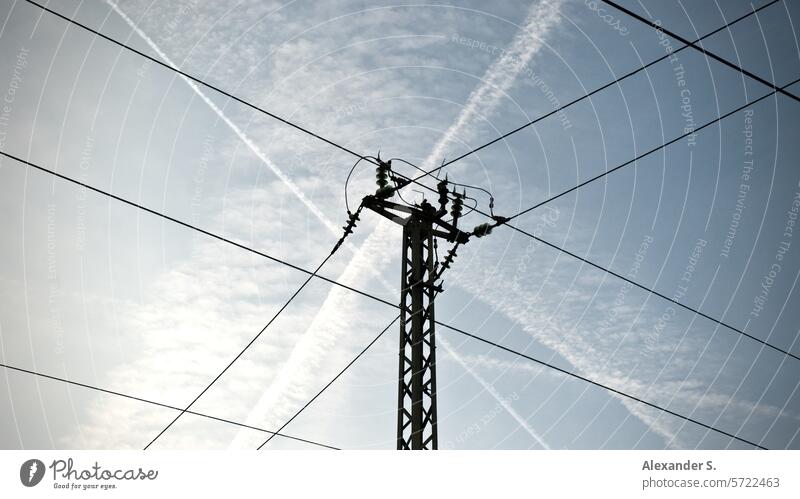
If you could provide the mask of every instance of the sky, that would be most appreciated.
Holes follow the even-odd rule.
[[[793,230],[800,204],[800,107],[786,95],[768,95],[770,88],[689,48],[445,168],[449,179],[489,190],[496,214],[514,215],[742,106],[723,120],[514,219],[516,227],[703,313],[698,315],[505,226],[460,248],[436,304],[436,319],[768,448],[800,448],[800,361],[707,319],[712,317],[785,351],[800,355],[800,240]],[[589,0],[415,4],[341,1],[61,0],[47,7],[362,155],[397,157],[428,168],[459,156],[681,47],[681,43],[609,7]],[[329,254],[346,219],[344,183],[356,158],[23,1],[7,0],[0,7],[0,150],[311,271]],[[0,162],[0,358],[3,364],[182,408],[189,404],[273,317],[306,279],[306,274],[4,157]],[[450,449],[748,449],[750,445],[440,327],[436,333],[439,447]],[[197,413],[273,430],[282,426],[394,319],[397,309],[314,278],[228,371],[191,408]],[[148,444],[178,413],[174,410],[0,367],[0,448],[138,449]],[[395,324],[340,378],[284,429],[282,433],[344,449],[395,448],[398,328]],[[781,87],[800,77],[797,2],[780,1],[702,41],[703,47]],[[395,304],[399,295],[401,227],[365,211],[352,235],[319,274]],[[693,41],[767,2],[625,0],[620,4]],[[255,449],[269,434],[187,412],[153,444],[153,449]],[[373,167],[357,164],[347,190],[350,206],[375,189]],[[277,436],[264,449],[320,449],[317,445]],[[424,193],[407,186],[405,199],[420,201]],[[462,223],[470,228],[485,220],[473,212]],[[488,210],[488,195],[473,191],[483,211]],[[394,162],[399,173],[412,175],[410,167]]]

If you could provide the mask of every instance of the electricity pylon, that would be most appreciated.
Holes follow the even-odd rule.
[[[467,242],[471,235],[480,237],[491,232],[491,224],[482,224],[469,233],[457,228],[463,205],[464,194],[456,194],[450,212],[452,221],[444,221],[449,200],[448,180],[444,180],[438,183],[439,203],[438,210],[426,200],[412,206],[387,200],[402,184],[396,179],[396,187],[389,187],[388,180],[391,173],[391,161],[385,162],[378,158],[377,178],[379,187],[376,194],[364,197],[362,206],[371,210],[403,227],[401,274],[399,364],[397,420],[397,450],[436,450],[438,445],[436,390],[436,359],[434,302],[436,294],[442,291],[441,285],[436,283],[445,269],[452,263],[457,246]],[[436,248],[439,238],[454,244],[441,264],[436,259]]]

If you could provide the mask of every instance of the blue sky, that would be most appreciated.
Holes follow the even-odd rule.
[[[350,148],[430,166],[472,149],[681,46],[632,18],[584,0],[403,5],[386,2],[241,2],[88,0],[52,2],[51,8]],[[0,125],[1,149],[311,270],[327,255],[345,218],[343,184],[354,159],[342,152],[18,0],[0,6],[0,90],[7,99]],[[3,238],[0,242],[0,356],[9,364],[177,406],[188,404],[265,324],[305,279],[303,274],[5,159],[0,164]],[[518,227],[798,355],[800,247],[786,231],[800,187],[797,101],[773,95],[721,122],[514,220]],[[799,362],[504,227],[462,248],[436,305],[438,319],[771,448],[800,448]],[[768,88],[690,49],[446,168],[450,178],[491,190],[497,213],[511,215],[623,162],[769,92]],[[749,448],[743,444],[440,328],[438,362],[440,446],[449,448]],[[315,279],[234,366],[193,407],[197,412],[276,429],[321,388],[394,317],[396,310]],[[4,448],[143,448],[174,416],[174,411],[6,370],[0,388],[0,445]],[[393,328],[285,431],[342,448],[394,448],[397,330]],[[793,24],[800,16],[796,3],[781,1],[706,40],[703,46],[780,86],[800,77],[800,49]],[[324,268],[322,275],[396,302],[399,273],[400,228],[366,213],[349,242]],[[621,3],[688,39],[697,38],[752,10],[750,2],[641,2]],[[255,448],[264,434],[186,414],[157,443],[156,448]],[[361,164],[349,185],[350,202],[374,190],[373,171]],[[307,444],[275,438],[268,448],[314,448]]]

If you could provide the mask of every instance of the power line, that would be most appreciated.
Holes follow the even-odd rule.
[[[712,317],[698,310],[670,298],[665,295],[627,278],[565,249],[537,237],[507,222],[502,222],[495,225],[506,225],[512,229],[547,245],[570,256],[621,279],[703,317],[732,331],[745,336],[761,344],[800,361],[798,356],[747,333],[740,329]],[[561,197],[624,167],[635,163],[639,160],[686,137],[722,120],[776,93],[773,89],[768,93],[694,129],[658,146],[657,146],[638,156],[577,185],[530,207],[508,218],[510,221],[543,205]],[[788,87],[800,81],[799,77],[782,88]],[[485,217],[492,218],[490,215],[480,210],[475,210]]]
[[[158,65],[221,94],[256,111],[264,114],[304,133],[352,155],[362,160],[369,162],[377,166],[378,162],[373,157],[362,155],[352,150],[273,113],[263,108],[175,67],[100,32],[90,27],[31,0],[24,0],[28,3],[65,21],[81,28],[105,40],[140,56]],[[429,187],[421,183],[416,179],[411,179],[401,174],[396,174],[411,183],[430,189]]]
[[[32,0],[25,1],[47,12],[96,35],[110,42],[137,54],[163,67],[203,85],[244,105],[269,116],[303,132],[351,154],[362,160],[368,161],[377,164],[371,157],[361,155],[304,128],[234,95],[153,57],[101,33],[98,31],[48,8]],[[461,159],[546,118],[615,84],[669,57],[670,53],[661,57],[606,84],[544,115],[501,136],[496,139],[439,166],[415,178],[409,178],[399,174],[398,175],[407,179],[416,184],[427,187],[418,182],[418,180]],[[700,49],[694,44],[725,29],[779,1],[773,0],[712,31],[692,42],[679,38],[685,45],[673,51],[673,54],[689,47]],[[799,80],[779,88],[768,82],[762,82],[771,87],[776,91],[781,91]],[[511,217],[514,218],[541,205],[555,198],[551,199]],[[746,70],[733,66],[742,72]],[[705,125],[694,130],[695,131],[705,127]],[[793,94],[786,94],[797,99]],[[672,142],[660,146],[664,147]],[[745,73],[750,77],[750,72]],[[669,36],[680,37],[671,34]],[[756,75],[751,76],[758,79]],[[646,154],[656,151],[651,151]]]
[[[30,0],[26,0],[27,2],[32,4],[54,15],[80,27],[95,34],[95,35],[105,39],[119,46],[127,49],[160,65],[164,67],[172,70],[181,75],[216,91],[232,99],[267,115],[303,132],[325,142],[349,153],[357,157],[367,159],[362,156],[346,148],[328,140],[308,130],[286,120],[265,110],[247,102],[233,95],[203,81],[197,78],[185,73],[145,54],[124,44],[121,43],[86,26],[49,9],[37,3]],[[193,229],[215,238],[219,239],[242,248],[278,262],[285,264],[296,269],[296,270],[300,270],[306,273],[310,273],[306,270],[301,268],[276,259],[275,258],[257,251],[250,249],[245,246],[226,239],[190,225],[173,218],[128,201],[95,188],[68,178],[55,172],[50,171],[46,169],[39,167],[21,159],[0,151],[0,153],[6,156],[31,166],[55,175],[72,182],[87,188],[103,194],[108,195],[108,196],[149,212],[151,213]],[[441,166],[433,171],[440,169],[464,157],[493,143],[503,139],[509,135],[526,127],[535,123],[535,122],[545,118],[550,115],[554,114],[560,110],[565,108],[575,103],[580,100],[582,100],[601,90],[619,82],[619,81],[632,75],[665,58],[665,56],[626,75],[605,86],[598,89],[576,100],[571,102],[559,109],[552,112],[547,115],[541,117],[497,139],[479,148],[446,163]],[[312,277],[319,277],[333,284],[336,284],[350,290],[377,300],[389,305],[397,307],[397,305],[395,305],[373,296],[349,287],[342,285],[335,281],[316,275],[316,273],[322,265],[317,269],[317,270],[310,274],[303,286],[309,282]],[[774,0],[774,1],[767,4],[752,12],[747,14],[719,29],[705,36],[713,34],[722,29],[724,29],[744,18],[778,1]],[[645,155],[649,154],[678,140],[684,137],[680,137],[675,140],[662,145],[656,149],[645,154]],[[776,91],[780,91],[785,88],[791,85],[800,80],[795,80],[795,81],[786,86],[779,89],[773,85]],[[739,110],[743,109],[741,108],[733,112],[727,114],[721,117],[713,122],[716,122]],[[555,245],[550,245],[558,249],[564,251],[569,254],[577,258],[580,258],[576,255],[572,254],[561,248],[556,247]],[[471,335],[462,331],[458,331],[471,336],[477,339],[488,342],[488,340],[484,340],[474,335]],[[436,323],[454,330],[457,330],[446,324],[443,324],[437,321]],[[770,95],[775,92],[773,92],[747,105],[750,105]],[[687,42],[691,44],[674,51],[676,52],[685,48],[691,45],[692,42]],[[530,211],[530,209],[513,216],[515,218],[525,212]],[[589,182],[586,182],[570,190],[574,190]],[[235,358],[223,372],[224,373],[236,359]],[[709,123],[695,130],[699,130],[712,123]],[[300,290],[298,290],[295,295],[292,296],[289,301],[293,299]],[[211,383],[213,384],[222,374],[222,373]],[[711,430],[719,431],[711,427],[706,426]],[[599,386],[604,386],[597,383],[593,382],[591,383],[596,384]],[[642,401],[641,402],[649,405],[653,405],[646,402]],[[713,319],[700,313],[700,314],[712,320]],[[618,167],[614,169],[620,168],[626,165],[621,165]],[[418,179],[412,179],[413,182],[417,183],[416,180]],[[697,422],[688,418],[685,418],[690,421]],[[696,41],[698,41],[706,37],[702,37]],[[288,305],[288,301],[284,306],[284,308]],[[732,328],[722,323],[721,324],[727,327]],[[188,411],[188,407],[182,413]],[[165,428],[159,436],[167,429]],[[324,260],[327,261],[330,255]],[[592,181],[597,180],[595,179],[597,178],[589,180]],[[194,401],[188,406],[190,407],[194,402]],[[730,435],[733,438],[737,438],[737,437]],[[592,264],[597,267],[602,268],[594,264]],[[255,341],[255,337],[251,342]],[[780,351],[782,350],[772,347]],[[210,388],[210,384],[206,389]],[[566,192],[561,194],[561,195],[566,194]],[[171,426],[172,422],[167,427]],[[790,96],[794,97],[793,95],[789,94]],[[249,344],[245,349],[251,345]],[[772,345],[765,344],[764,344],[768,346]],[[604,174],[610,173],[610,171]],[[671,412],[664,409],[667,412]],[[767,82],[768,86],[770,84]],[[203,393],[206,391],[204,389]],[[159,437],[157,435],[156,439]],[[637,160],[633,160],[632,162]],[[641,287],[643,286],[637,285]],[[658,295],[658,293],[654,293]],[[678,304],[682,306],[684,305]],[[787,353],[788,355],[792,355]],[[609,389],[613,391],[613,389]]]
[[[98,31],[31,0],[25,1],[65,21],[75,25],[106,40],[141,56],[161,66],[222,94],[254,110],[260,112],[359,158],[376,164],[375,160],[370,157],[361,155],[251,103],[168,64],[112,38]],[[501,136],[494,140],[443,164],[438,167],[415,178],[406,177],[400,173],[399,176],[407,179],[411,182],[433,191],[434,189],[422,184],[418,180],[459,160],[507,137],[603,90],[669,57],[670,53],[661,57],[546,114]],[[273,257],[190,225],[173,218],[101,191],[79,182],[73,181],[79,185],[104,194],[179,224],[272,260],[279,261]],[[692,42],[681,40],[685,45],[671,53],[676,53],[731,26],[779,1],[773,0],[712,31]],[[340,286],[363,295],[363,292],[323,277],[327,282]],[[512,217],[512,219],[556,198],[551,198]],[[0,151],[4,155],[25,163],[26,161]],[[288,264],[292,268],[308,273],[307,270]],[[377,299],[385,304],[393,305],[383,299]],[[479,210],[475,210],[482,215],[493,218]],[[57,173],[39,168],[56,175]],[[649,151],[646,155],[656,151]],[[557,197],[568,193],[564,192]],[[660,147],[665,147],[668,143]]]
[[[159,217],[182,226],[217,240],[236,247],[306,274],[311,274],[311,271],[266,253],[227,238],[166,214],[139,204],[52,170],[1,150],[0,154],[24,165],[54,176],[71,183]],[[396,305],[383,299],[321,275],[314,276],[330,284],[335,285],[390,306],[396,307]]]
[[[443,163],[439,166],[413,179],[415,181],[425,176],[437,171],[498,142],[526,128],[560,112],[610,87],[615,85],[632,76],[670,57],[672,54],[677,53],[689,47],[689,45],[685,45],[636,69],[629,72],[624,75],[581,96],[502,135],[449,161]],[[773,0],[710,32],[694,41],[696,43],[709,37],[772,5],[780,0]]]
[[[308,270],[231,240],[205,230],[160,212],[151,209],[46,168],[0,150],[0,154],[23,164],[129,205],[219,240],[307,274],[311,274],[329,283],[351,291],[393,307],[397,305],[357,289],[320,275],[314,275]],[[733,331],[746,336],[772,349],[799,360],[797,356],[781,348],[759,339],[733,326],[716,319],[693,308],[673,300],[658,292],[626,278],[582,257],[534,236],[510,224],[506,224],[512,229],[535,239],[577,259],[611,274],[655,295],[668,300],[686,309]],[[537,204],[511,217],[513,219],[538,207],[634,162],[666,146],[679,140],[688,134],[684,134],[639,156],[553,197]],[[694,131],[698,131],[719,121],[730,115],[775,93],[773,91],[743,106],[701,126]],[[481,214],[491,217],[484,212],[477,210]]]
[[[743,74],[788,97],[800,102],[800,98],[782,88],[777,87],[774,83],[762,78],[751,72],[699,46],[675,33],[668,30],[655,22],[650,21],[632,11],[609,0],[601,0],[605,3],[611,6],[633,18],[656,29],[698,51],[707,56]]]
[[[377,166],[378,162],[373,157],[362,155],[350,149],[275,114],[270,112],[263,108],[233,94],[147,54],[66,16],[48,8],[32,0],[24,0],[28,3],[65,21],[81,28],[105,40],[140,56],[158,65],[221,94],[256,111],[264,114],[321,141],[333,146],[358,158]],[[430,189],[428,186],[422,184],[416,179],[411,179],[401,174],[396,174],[412,183]]]
[[[312,278],[317,277],[331,283],[370,298],[376,301],[396,308],[400,307],[378,297],[318,275],[319,271],[332,256],[349,233],[346,228],[345,233],[322,263],[312,272],[243,245],[172,217],[74,179],[63,174],[54,171],[0,150],[0,154],[22,164],[33,168],[123,203],[168,220],[271,260],[308,274],[306,281],[295,292],[267,324],[192,402],[184,409],[174,408],[182,411],[146,445],[146,450],[162,435],[185,413],[195,414],[189,409],[244,353],[258,338],[309,282]],[[345,372],[395,321],[391,322],[378,336],[319,393],[301,409],[300,413]],[[362,207],[359,208],[350,218],[350,223],[354,224]],[[290,424],[291,420],[284,425]]]
[[[632,280],[620,274],[554,244],[534,235],[516,227],[511,227],[515,230],[533,239],[591,266],[620,279],[632,285],[670,302],[684,309],[700,316],[726,328],[732,331],[747,337],[754,341],[792,358],[800,361],[800,357],[786,350],[769,343],[746,332],[676,300]]]
[[[56,172],[17,157],[0,150],[0,154],[23,164],[39,170],[88,189],[124,203],[135,207],[147,212],[175,222],[186,227],[200,232],[225,242],[254,253],[269,259],[305,273],[309,275],[304,285],[314,277],[322,279],[328,282],[342,286],[343,288],[357,293],[381,303],[391,306],[395,308],[400,308],[398,304],[393,304],[374,295],[346,286],[342,285],[335,281],[323,277],[316,274],[321,266],[316,271],[312,272],[297,266],[293,265],[264,253],[259,252],[248,247],[234,242],[198,228],[186,223],[145,207],[132,202],[120,197],[88,185]],[[652,406],[660,409],[661,408],[655,405],[628,395],[599,383],[569,372],[533,358],[492,342],[478,336],[437,320],[434,320],[435,324],[452,330],[485,343],[493,345],[499,348],[519,355],[528,359],[546,366],[550,367],[591,383],[635,400],[642,402],[643,404]],[[710,426],[687,417],[682,416],[666,409],[662,409],[668,413],[680,417],[710,429],[721,433],[736,439],[744,441],[749,444],[759,446],[748,441],[743,440],[735,436],[716,429]],[[543,240],[540,241],[551,246],[556,249],[596,267],[609,272],[608,270],[603,268],[568,251]],[[188,413],[211,418],[218,419],[189,410],[194,401],[186,409],[182,409],[175,407],[169,406],[169,408],[182,411],[181,414]],[[536,238],[533,235],[511,225],[509,227],[530,237]],[[710,317],[704,316],[711,320],[727,327],[730,327]],[[764,344],[780,351],[781,350],[765,342]],[[323,262],[323,265],[330,258],[330,254]],[[303,288],[301,288],[292,296],[294,297]],[[289,302],[287,302],[281,310],[287,306]],[[648,289],[648,291],[658,294],[656,292]],[[239,424],[237,423],[225,420],[233,424]],[[215,381],[220,377],[222,373],[214,380]],[[636,283],[632,283],[638,286],[643,287]],[[251,344],[255,341],[255,337],[251,342]],[[87,385],[86,388],[94,388]],[[150,402],[143,399],[141,400],[145,402]],[[33,374],[39,374],[37,373],[30,372]],[[230,367],[230,363],[226,369]],[[166,427],[162,432],[166,431]],[[171,426],[172,422],[167,427]],[[242,354],[240,354],[234,361]],[[59,380],[67,382],[66,380]]]
[[[563,248],[548,242],[512,225],[506,224],[511,228],[570,256],[621,279],[631,284],[718,324],[732,331],[745,336],[761,344],[800,361],[798,356],[786,350],[758,338],[744,331],[700,311],[624,277],[589,260],[581,257]],[[577,185],[545,200],[509,218],[512,220],[541,206],[574,191],[611,173],[636,162],[641,159],[663,148],[724,119],[776,93],[775,89],[765,95],[743,105],[738,108],[702,125],[687,133],[681,135],[638,156]],[[786,88],[800,81],[799,78],[781,88]]]
[[[701,125],[695,128],[653,148],[615,167],[605,171],[579,184],[532,206],[510,217],[510,221],[537,208],[545,204],[557,199],[582,187],[606,176],[620,169],[637,162],[645,157],[712,125],[722,121],[726,118],[771,96],[778,91],[773,90],[768,93],[741,106]],[[786,88],[800,81],[800,78],[798,78],[780,88]]]
[[[571,371],[559,367],[505,346],[452,326],[447,325],[443,325],[444,327],[481,342],[518,356],[543,366],[557,371],[601,388],[634,401],[695,424],[728,437],[742,442],[760,449],[768,450],[767,448],[738,436],[692,418],[681,414],[622,391],[611,387]]]
[[[227,365],[185,408],[144,447],[145,451],[162,435],[211,388],[238,359],[244,354],[278,317],[299,294],[336,252],[347,233],[346,233],[317,267],[296,290],[267,323],[250,341]]]
[[[79,22],[44,6],[32,0],[24,0],[30,4],[63,20],[81,28],[105,40],[140,56],[150,61],[174,72],[250,108],[266,115],[304,133],[337,148],[354,156],[375,163],[352,150],[271,112],[218,87],[168,64]]]
[[[55,176],[61,179],[155,215],[163,218],[221,241],[309,275],[394,308],[400,308],[398,305],[368,293],[323,276],[315,275],[308,270],[231,240],[138,204],[71,178],[62,174],[2,151],[0,154],[25,165]],[[772,349],[797,359],[796,355],[757,338],[741,330],[701,312],[693,308],[673,300],[658,292],[633,281],[628,280],[625,277],[560,247],[535,236],[511,224],[506,224],[509,228],[534,239],[583,262],[626,281],[648,292],[673,302],[678,305],[730,330],[746,336]],[[438,320],[434,323],[446,327],[450,327]],[[484,211],[476,210],[480,214],[489,217]]]
[[[386,333],[391,326],[401,318],[401,315],[397,315],[392,321],[388,323],[386,327],[372,340],[328,383],[290,418],[281,426],[278,432],[282,431],[320,396],[340,377],[370,348]],[[258,446],[257,450],[261,450],[265,446],[271,441],[274,435],[270,435],[262,444]],[[432,300],[434,300],[438,293],[435,292]],[[441,278],[441,274],[439,274],[436,279]]]
[[[306,134],[335,147],[356,157],[377,166],[378,163],[374,157],[362,155],[350,149],[275,114],[270,112],[263,108],[233,94],[147,54],[66,16],[44,6],[32,0],[24,0],[29,3],[65,21],[81,28],[107,41],[136,54],[158,65],[221,94],[256,111],[264,114]],[[401,174],[396,175],[423,187],[430,188],[422,184],[416,179],[411,179]]]
[[[10,370],[56,381],[92,390],[99,392],[145,403],[152,405],[177,411],[183,410],[178,407],[107,389],[75,381],[22,368],[2,363],[0,363],[0,367]],[[223,418],[189,410],[188,414],[226,423],[237,426],[262,432],[280,436],[285,438],[310,444],[334,450],[340,450],[339,448],[302,438],[281,433]]]
[[[126,49],[163,67],[230,98],[252,109],[262,113],[346,152],[362,160],[377,164],[373,158],[359,154],[351,150],[245,100],[185,72],[85,25],[48,8],[32,0],[25,1],[65,21],[75,25],[118,46]],[[405,178],[410,182],[434,190],[420,183],[419,179],[424,177],[484,148],[489,146],[519,131],[561,111],[609,87],[614,85],[667,58],[671,55],[667,54],[618,78],[613,81],[594,90],[493,140],[454,159],[444,163],[438,167],[415,178],[410,178],[400,174],[398,176]],[[692,42],[686,41],[687,45],[673,51],[673,54],[687,48],[693,44],[703,40],[780,1],[773,0],[712,31]]]
[[[371,347],[383,336],[383,334],[401,317],[398,315],[372,340],[328,383],[290,418],[276,431],[279,433],[285,428],[321,395],[342,375]],[[261,450],[264,446],[270,442],[275,435],[271,435],[261,444],[257,448],[257,450]]]
[[[777,87],[767,82],[763,82],[773,90],[763,96],[745,104],[667,142],[653,148],[640,155],[575,186],[530,207],[510,217],[502,223],[496,221],[496,225],[507,225],[511,228],[568,255],[644,290],[683,308],[785,355],[800,360],[798,356],[786,350],[771,344],[733,326],[636,282],[556,245],[535,236],[523,230],[509,224],[508,222],[541,206],[563,196],[618,170],[636,162],[641,159],[728,117],[778,92],[782,93],[796,99],[793,94],[788,94],[782,91],[800,81],[800,77],[782,87]],[[425,172],[411,181],[415,181],[432,173],[468,155],[553,114],[579,101],[668,57],[669,54],[651,62],[613,82],[534,120],[527,124],[469,153],[443,164],[438,168]],[[675,36],[686,45],[672,52],[675,53],[690,46],[697,48],[693,44],[735,24],[740,21],[779,1],[774,0],[701,37],[695,43]],[[488,218],[495,219],[491,215],[477,209],[475,211]],[[749,76],[749,72],[741,68],[735,67]]]
[[[475,340],[479,341],[543,366],[549,368],[629,399],[692,423],[755,447],[762,449],[767,449],[758,444],[700,421],[673,411],[620,390],[611,387],[576,373],[559,367],[487,339],[453,326],[436,321],[437,324]],[[326,385],[277,430],[278,434],[284,429],[324,392],[346,371],[400,318],[399,314]],[[273,434],[258,447],[259,450],[272,440]]]
[[[30,167],[86,189],[110,198],[182,226],[220,241],[308,275],[365,297],[393,308],[399,309],[399,305],[388,301],[375,295],[341,283],[335,280],[316,273],[282,259],[276,257],[201,228],[194,225],[129,200],[75,179],[68,176],[1,150],[0,154],[21,164]]]

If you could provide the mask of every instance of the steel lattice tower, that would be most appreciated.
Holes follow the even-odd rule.
[[[435,328],[434,317],[435,277],[434,240],[432,223],[412,213],[403,228],[403,238],[401,284],[398,406],[397,425],[397,449],[438,449],[436,393]]]
[[[403,227],[401,274],[399,361],[397,420],[397,450],[434,450],[438,448],[436,386],[435,322],[434,305],[436,294],[442,291],[441,286],[436,283],[453,261],[458,245],[467,242],[471,236],[481,237],[491,232],[490,224],[479,225],[471,232],[462,232],[457,227],[463,204],[463,195],[455,193],[449,222],[444,220],[449,200],[448,181],[443,180],[438,183],[439,205],[438,209],[425,200],[412,206],[393,202],[388,200],[401,185],[395,178],[397,187],[388,187],[388,180],[391,173],[391,163],[378,160],[377,176],[379,188],[375,195],[365,196],[362,206],[373,211]],[[436,260],[436,245],[439,238],[454,244],[441,264]]]

